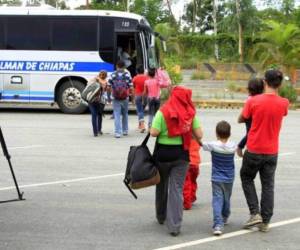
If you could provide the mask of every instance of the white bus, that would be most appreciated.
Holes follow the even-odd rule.
[[[25,8],[1,7],[0,12],[0,103],[18,103],[18,106],[35,103],[52,105],[56,103],[64,113],[81,113],[87,108],[81,101],[81,92],[84,88],[89,78],[93,77],[101,70],[113,71],[118,58],[118,52],[120,48],[128,48],[135,52],[135,59],[132,64],[133,70],[141,64],[145,69],[158,66],[157,53],[155,46],[155,35],[147,21],[142,16],[131,13],[111,11],[85,10],[44,10],[36,8]]]

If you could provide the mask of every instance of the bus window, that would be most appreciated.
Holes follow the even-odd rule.
[[[6,48],[16,50],[48,50],[50,46],[48,22],[47,18],[33,17],[15,17],[11,16],[6,18]]]
[[[52,50],[78,51],[97,51],[97,18],[88,18],[90,17],[82,18],[78,17],[74,18],[72,17],[68,18],[62,17],[64,18],[56,18],[52,20]]]
[[[0,49],[5,49],[4,38],[4,18],[0,18]]]
[[[100,19],[100,23],[99,28],[100,26],[100,33],[99,31],[100,36],[99,43],[99,53],[102,60],[109,63],[114,64],[114,31],[114,19],[110,17],[104,17]]]

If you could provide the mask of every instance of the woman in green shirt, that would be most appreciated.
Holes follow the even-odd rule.
[[[202,136],[202,132],[199,119],[196,116],[196,111],[191,99],[192,91],[186,88],[177,86],[172,91],[168,100],[155,115],[150,132],[151,136],[158,137],[154,156],[157,162],[159,171],[161,176],[161,181],[156,187],[156,217],[160,225],[166,221],[169,231],[172,236],[177,236],[180,232],[183,210],[183,200],[182,193],[185,177],[189,162],[189,154],[188,150],[192,136],[200,141]]]

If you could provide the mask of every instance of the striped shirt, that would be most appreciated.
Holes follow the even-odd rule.
[[[211,180],[215,182],[233,183],[234,179],[235,169],[234,162],[234,156],[236,148],[236,143],[229,141],[225,143],[224,143],[220,141],[212,141],[214,142],[209,142],[203,143],[203,149],[206,151],[210,151],[212,156],[212,175]]]

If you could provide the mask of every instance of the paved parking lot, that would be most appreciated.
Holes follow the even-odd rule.
[[[108,113],[104,119],[104,136],[93,138],[89,114],[77,115],[66,115],[54,110],[31,111],[26,110],[18,111],[1,109],[0,122],[8,147],[19,184],[26,200],[0,204],[0,249],[40,249],[161,249],[299,249],[300,241],[300,194],[299,190],[300,178],[300,135],[299,131],[300,117],[299,111],[291,111],[283,123],[279,161],[276,176],[275,208],[271,231],[264,233],[241,230],[241,225],[249,217],[238,174],[242,162],[238,158],[236,162],[237,177],[234,186],[232,201],[232,215],[223,236],[216,238],[211,235],[212,210],[211,212],[210,155],[206,152],[201,152],[202,158],[201,174],[199,178],[198,200],[192,210],[184,212],[182,234],[175,238],[168,234],[166,228],[155,221],[154,210],[154,187],[137,191],[138,200],[134,200],[122,182],[129,146],[140,143],[144,136],[136,131],[137,120],[134,114],[130,115],[130,136],[119,139],[113,138],[113,121]],[[242,137],[245,131],[244,126],[236,123],[239,110],[197,110],[203,126],[206,140],[214,139],[215,124],[223,118],[232,124],[232,139],[236,141]],[[17,198],[6,159],[0,154],[0,200]],[[154,140],[151,140],[149,147],[153,148]]]

